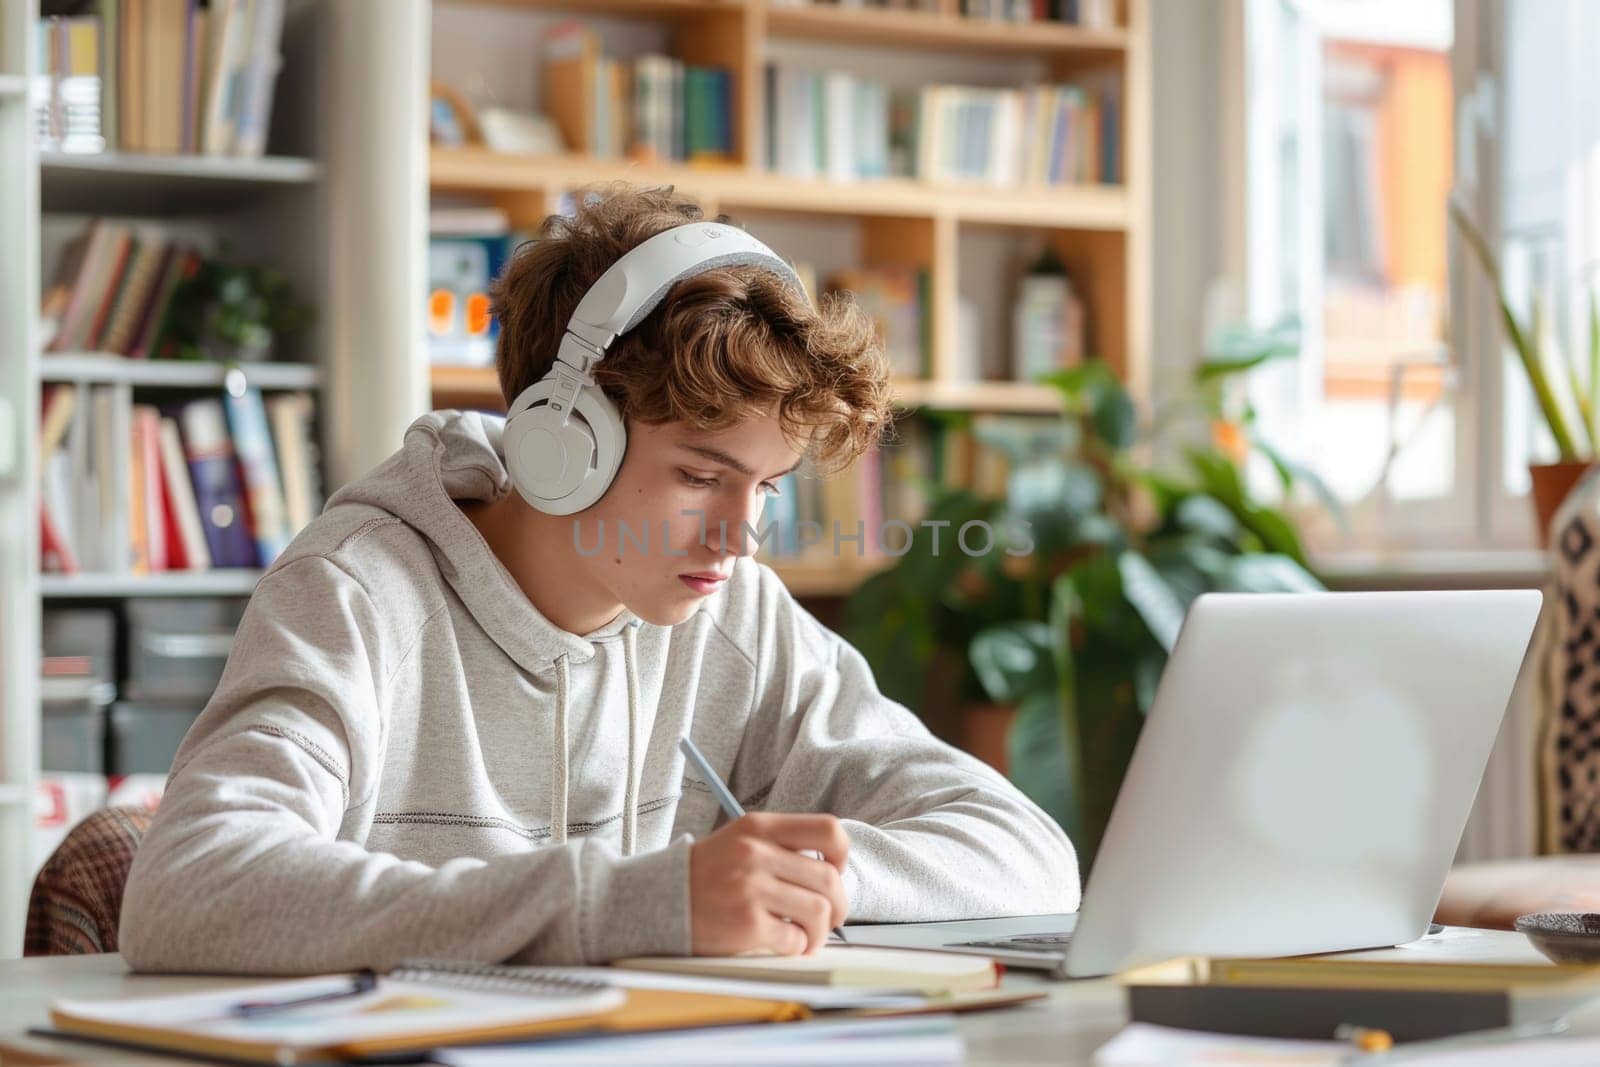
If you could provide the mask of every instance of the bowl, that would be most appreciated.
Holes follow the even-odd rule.
[[[1514,929],[1526,935],[1534,946],[1555,963],[1600,963],[1600,912],[1546,912],[1520,916],[1514,922]]]

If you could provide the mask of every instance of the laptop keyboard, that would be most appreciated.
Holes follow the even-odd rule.
[[[1057,933],[1018,935],[1007,938],[956,943],[960,947],[995,949],[1024,949],[1057,950],[1066,946],[1071,940],[1073,934],[1069,933]]]

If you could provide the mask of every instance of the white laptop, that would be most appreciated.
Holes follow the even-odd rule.
[[[1426,934],[1538,617],[1543,595],[1534,590],[1302,594],[1208,594],[1194,601],[1161,679],[1077,914],[846,928],[850,942],[963,949],[1066,976],[1100,975],[1181,955],[1277,956],[1395,945]]]

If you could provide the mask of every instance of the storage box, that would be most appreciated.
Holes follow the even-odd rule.
[[[41,727],[41,768],[45,771],[74,772],[104,774],[105,710],[114,697],[114,686],[100,678],[83,676],[41,677],[40,684]]]
[[[88,673],[102,679],[116,678],[115,664],[117,625],[115,614],[109,608],[50,608],[41,613],[41,644],[44,657],[82,657],[88,660]]]
[[[246,602],[234,599],[212,600],[143,600],[128,603],[128,673],[123,692],[130,699],[203,706],[216,688],[232,646],[233,636]]]
[[[110,774],[115,775],[148,774],[166,775],[170,769],[175,755],[186,733],[202,709],[202,705],[177,702],[119,701],[110,708]]]

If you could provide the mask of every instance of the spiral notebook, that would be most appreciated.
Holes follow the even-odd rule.
[[[413,961],[362,984],[352,975],[331,975],[195,994],[106,1001],[59,1000],[50,1009],[54,1029],[65,1036],[235,1060],[288,1065],[421,1051],[444,1046],[590,1032],[617,1032],[798,1019],[808,1014],[804,1006],[781,1001],[662,990],[625,990],[609,983],[523,967]]]

